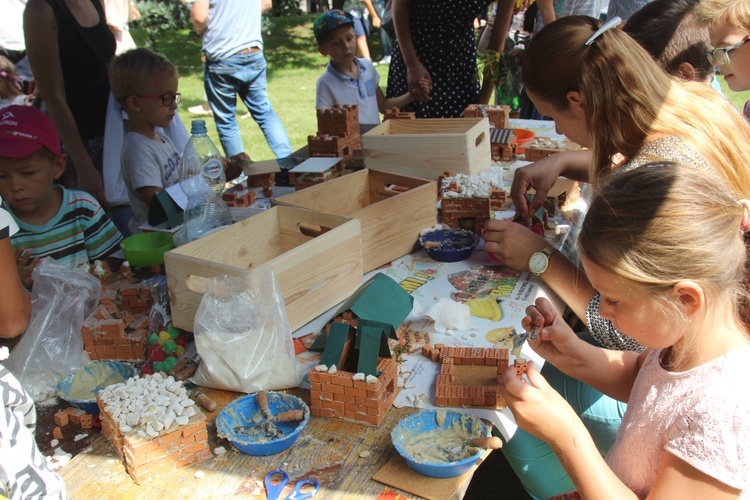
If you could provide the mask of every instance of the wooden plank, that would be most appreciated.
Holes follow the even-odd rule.
[[[139,486],[134,483],[105,439],[100,436],[87,451],[76,456],[61,472],[71,498],[98,498],[151,499],[162,500],[168,498],[225,498],[241,494],[250,495],[258,482],[262,482],[266,473],[274,469],[283,468],[288,472],[293,482],[301,478],[313,478],[322,483],[318,498],[374,498],[387,489],[385,485],[372,480],[372,476],[397,452],[390,442],[390,432],[401,419],[416,411],[412,408],[390,408],[379,428],[314,416],[295,444],[285,452],[265,457],[255,457],[242,454],[231,447],[227,441],[217,437],[214,420],[219,411],[209,414],[208,432],[211,450],[223,445],[229,452],[204,462],[163,474]],[[226,391],[202,389],[222,407],[240,395]],[[309,390],[294,389],[290,391],[309,401]],[[193,476],[199,469],[205,473],[204,479],[197,479]],[[415,497],[398,489],[394,490],[407,498]],[[265,498],[264,492],[256,498]]]

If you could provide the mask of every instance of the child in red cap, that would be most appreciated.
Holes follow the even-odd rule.
[[[26,286],[31,286],[31,272],[41,258],[50,256],[62,264],[73,267],[108,256],[118,250],[122,236],[98,203],[91,195],[82,191],[69,190],[53,183],[64,172],[66,155],[62,153],[60,140],[51,118],[35,108],[26,106],[10,106],[0,110],[0,195],[6,208],[18,224],[20,230],[10,239],[18,261],[19,273]]]

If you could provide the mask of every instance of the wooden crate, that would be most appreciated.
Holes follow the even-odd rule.
[[[367,272],[413,251],[418,241],[420,230],[431,227],[437,222],[436,195],[437,189],[436,182],[366,169],[271,200],[272,204],[296,206],[327,213],[349,216],[361,220],[363,271]]]
[[[223,275],[237,276],[247,270],[266,267],[274,271],[282,292],[291,329],[295,330],[350,296],[363,283],[360,221],[337,215],[320,213],[300,208],[280,206],[275,207],[214,233],[165,253],[165,265],[171,304],[172,320],[177,327],[192,331],[195,314],[205,288],[205,278]]]
[[[488,118],[457,118],[445,119],[388,120],[367,132],[362,138],[365,162],[368,169],[397,173],[427,179],[436,179],[447,170],[453,173],[476,174],[482,169],[491,165],[491,151]]]

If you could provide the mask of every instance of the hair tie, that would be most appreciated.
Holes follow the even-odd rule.
[[[616,16],[608,21],[603,25],[585,42],[585,46],[589,46],[600,36],[605,32],[617,26],[622,22],[621,18]]]
[[[746,199],[743,199],[738,202],[743,208],[743,215],[740,226],[742,232],[747,233],[750,229],[750,200]]]

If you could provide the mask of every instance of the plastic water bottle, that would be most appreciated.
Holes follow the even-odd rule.
[[[205,120],[193,120],[191,124],[191,136],[184,149],[181,160],[180,185],[188,200],[184,215],[185,224],[188,242],[195,240],[215,228],[231,224],[231,216],[228,208],[221,195],[226,183],[226,177],[218,149],[207,135]]]

